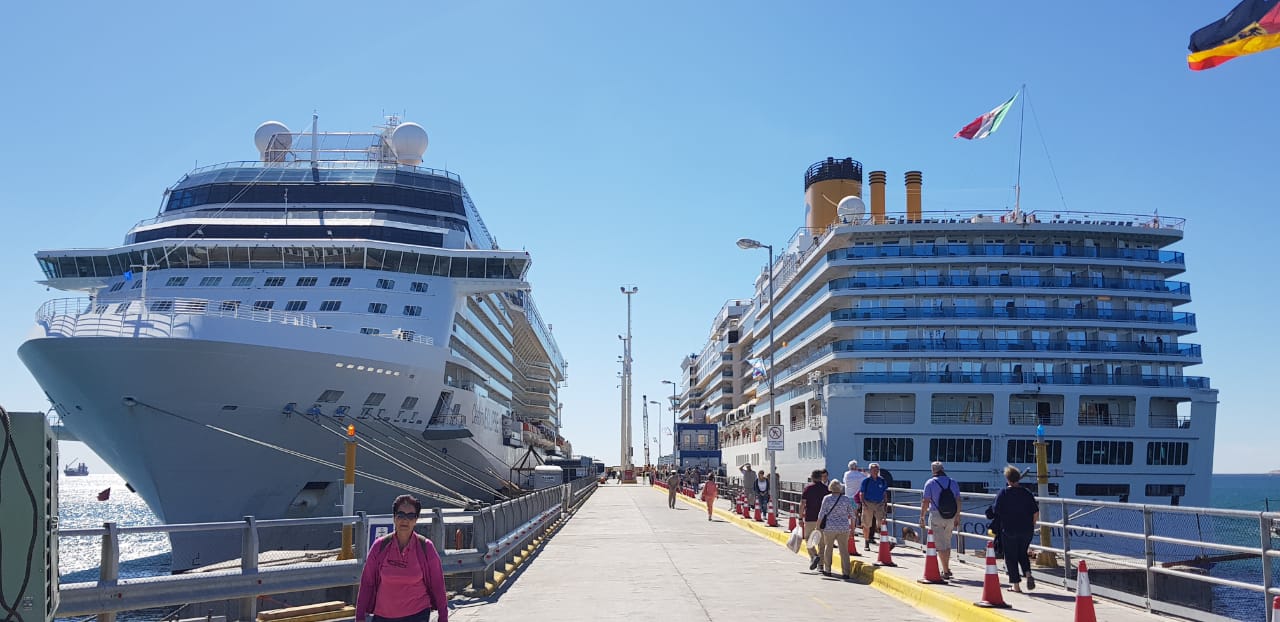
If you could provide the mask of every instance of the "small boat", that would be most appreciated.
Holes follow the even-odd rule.
[[[83,462],[79,462],[77,466],[72,466],[72,463],[65,466],[63,471],[65,476],[71,477],[76,476],[89,476],[89,471],[87,465]]]

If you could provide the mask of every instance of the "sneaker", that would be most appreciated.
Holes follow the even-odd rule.
[[[870,542],[866,542],[864,546],[864,551],[868,551],[869,552],[871,547],[871,543]]]
[[[1036,585],[1034,578],[1030,573],[1025,576],[1026,581],[1026,585],[1028,590],[1034,590]]]
[[[822,559],[816,555],[811,555],[811,562],[809,566],[809,570],[816,570]]]
[[[946,580],[950,580],[953,579],[953,574],[950,570],[946,570],[941,573],[941,577]]]

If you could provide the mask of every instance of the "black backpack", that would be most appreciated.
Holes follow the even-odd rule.
[[[952,480],[948,476],[946,485],[941,490],[937,506],[938,513],[944,518],[950,519],[955,517],[958,511],[957,501],[951,489]],[[941,479],[938,484],[942,484]]]

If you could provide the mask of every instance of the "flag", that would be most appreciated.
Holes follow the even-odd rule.
[[[108,488],[99,493],[97,496],[97,501],[106,501],[109,499],[111,490],[112,489]]]
[[[763,359],[759,358],[752,359],[747,359],[752,369],[752,377],[758,379],[764,378],[766,375],[766,368]]]
[[[130,271],[126,271],[123,276],[124,276],[124,281],[128,282],[133,280],[133,275],[131,269]]]
[[[1243,0],[1223,18],[1196,31],[1191,35],[1187,60],[1190,69],[1197,71],[1218,66],[1234,58],[1263,51],[1280,46],[1280,0]]]
[[[998,128],[1017,97],[1016,91],[1014,96],[998,107],[976,118],[955,134],[953,138],[978,139],[986,138]]]

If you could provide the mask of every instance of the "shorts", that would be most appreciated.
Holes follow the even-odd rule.
[[[952,546],[951,542],[954,529],[955,518],[943,518],[940,513],[931,510],[929,514],[928,527],[932,529],[935,543],[935,547],[937,551],[949,551]]]
[[[873,521],[883,521],[886,517],[886,504],[883,502],[870,502],[864,500],[862,504],[863,512],[863,523],[864,527],[870,527]]]

